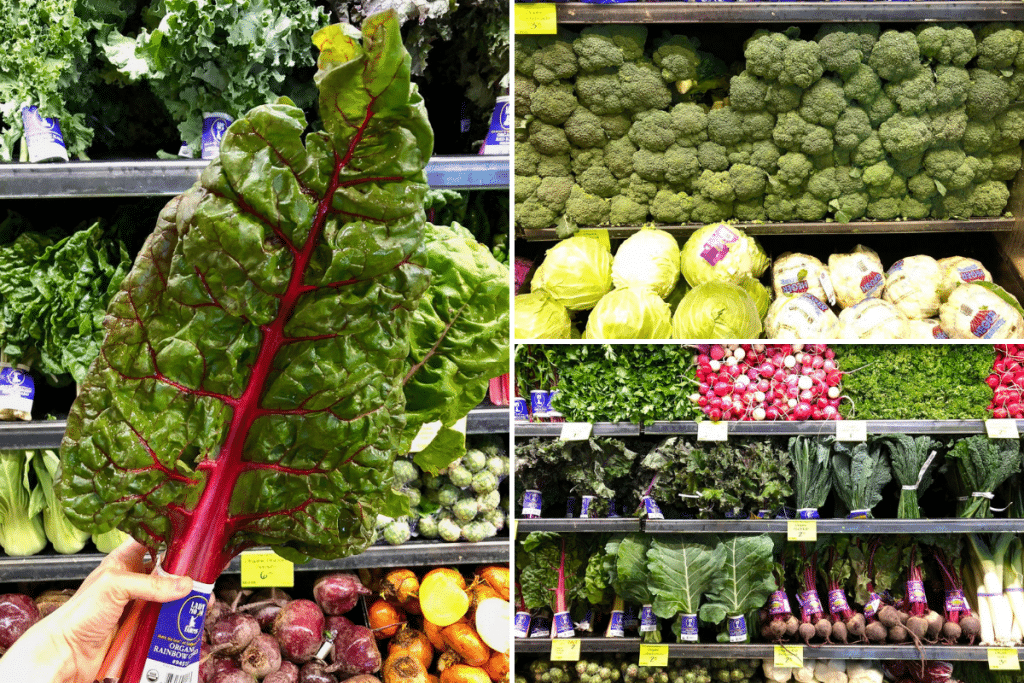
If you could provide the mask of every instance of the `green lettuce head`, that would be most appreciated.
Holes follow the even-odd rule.
[[[711,282],[694,287],[683,299],[677,308],[672,321],[673,337],[679,339],[758,339],[762,332],[762,321],[758,313],[757,305],[745,289],[738,285],[722,282]]]
[[[772,299],[770,290],[758,280],[754,278],[746,278],[738,284],[751,296],[758,310],[759,317],[763,320],[766,315]]]
[[[514,301],[515,335],[516,339],[571,339],[572,326],[567,309],[545,292],[540,291],[516,296]]]
[[[612,258],[609,250],[597,240],[583,236],[574,236],[559,243],[547,251],[545,258],[534,274],[531,286],[531,292],[546,291],[555,301],[572,311],[588,310],[594,307],[601,298],[612,289],[611,274]]]
[[[648,227],[637,232],[623,242],[618,249],[612,263],[612,280],[615,288],[634,286],[647,287],[664,299],[669,295],[679,278],[679,258],[680,250],[675,237],[663,230]]]
[[[668,304],[658,295],[646,287],[628,287],[620,289],[616,289],[604,296],[590,314],[583,339],[666,339],[671,337],[671,310]]]
[[[680,265],[682,274],[690,285],[695,287],[712,281],[721,281],[738,284],[746,277],[759,278],[769,266],[769,259],[757,241],[738,228],[719,223],[705,226],[692,234],[681,250]]]

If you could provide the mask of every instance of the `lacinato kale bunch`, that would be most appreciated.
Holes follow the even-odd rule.
[[[957,219],[1004,214],[1009,196],[1008,184],[1020,168],[1024,133],[1024,30],[1017,24],[989,23],[971,27],[961,24],[923,24],[911,30],[882,30],[878,24],[824,25],[813,37],[796,29],[758,29],[744,42],[744,59],[730,75],[721,62],[686,35],[649,35],[644,26],[597,26],[546,37],[519,37],[516,52],[516,224],[526,230],[556,227],[564,238],[579,225],[640,225],[646,223],[714,223],[720,221],[817,221]]]

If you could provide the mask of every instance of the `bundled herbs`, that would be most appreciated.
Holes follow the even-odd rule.
[[[937,453],[935,449],[941,445],[929,436],[913,437],[902,433],[881,437],[880,441],[888,448],[892,470],[901,487],[897,516],[901,519],[917,519],[921,517],[919,502],[922,495],[933,481],[929,469]]]
[[[959,493],[958,516],[964,518],[982,518],[991,517],[991,504],[996,488],[1021,469],[1021,452],[1019,442],[1015,439],[990,439],[982,435],[977,435],[958,440],[948,452],[946,457],[954,459],[953,470]]]
[[[653,595],[653,609],[656,616],[663,619],[674,619],[672,629],[679,642],[697,642],[697,621],[702,595],[707,592],[714,577],[721,572],[725,562],[725,547],[704,536],[656,536],[652,541],[647,553],[650,591]]]
[[[843,373],[843,393],[851,399],[843,403],[841,411],[844,417],[862,419],[985,419],[988,415],[987,407],[994,393],[985,381],[993,368],[994,352],[991,345],[836,345],[836,359]]]
[[[832,472],[830,460],[832,438],[822,438],[797,437],[789,438],[789,454],[794,467],[793,485],[798,513],[801,517],[818,518],[818,509],[824,505],[832,486]]]
[[[772,575],[774,546],[770,537],[730,535],[722,538],[718,545],[724,559],[721,570],[714,575],[704,603],[700,609],[700,619],[717,625],[728,621],[726,631],[718,635],[718,642],[750,642],[746,621],[746,614],[764,606],[767,599],[775,589],[775,581]]]
[[[833,487],[838,497],[845,506],[851,518],[860,517],[867,518],[871,517],[871,511],[882,499],[882,489],[891,480],[892,475],[889,464],[882,452],[879,440],[869,438],[868,442],[850,444],[843,442],[835,442],[832,458],[833,478]]]

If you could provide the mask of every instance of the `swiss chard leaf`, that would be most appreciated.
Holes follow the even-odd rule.
[[[697,614],[702,595],[707,591],[713,578],[721,571],[725,561],[725,550],[723,546],[702,537],[679,536],[675,537],[658,537],[653,540],[647,554],[650,577],[650,591],[654,596],[653,609],[658,618],[671,618],[678,614]]]

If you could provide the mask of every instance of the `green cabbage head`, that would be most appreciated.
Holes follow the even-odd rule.
[[[612,265],[612,281],[615,288],[634,286],[647,287],[664,299],[669,295],[679,278],[679,258],[680,250],[675,237],[668,232],[651,227],[645,227],[624,241],[617,250]]]
[[[594,307],[601,298],[612,289],[611,273],[612,258],[609,250],[595,239],[583,236],[575,236],[560,242],[548,250],[544,260],[535,272],[531,286],[531,292],[545,291],[566,308],[573,311],[588,310]]]
[[[770,290],[758,280],[754,278],[746,278],[738,284],[751,296],[754,301],[758,311],[759,317],[763,320],[767,312],[772,300]]]
[[[646,287],[628,287],[621,289],[616,289],[604,296],[590,314],[584,334],[584,339],[666,339],[671,337],[671,310],[668,304],[658,295]]]
[[[762,321],[758,313],[757,306],[749,294],[741,286],[723,282],[711,282],[694,287],[683,299],[677,308],[672,321],[673,337],[679,339],[758,339],[762,332]]]
[[[757,241],[736,227],[719,223],[705,226],[692,234],[681,250],[680,264],[681,272],[689,284],[695,286],[716,280],[737,284],[747,277],[759,278],[769,266],[769,259]]]
[[[514,304],[515,334],[516,339],[571,339],[572,325],[566,308],[556,301],[547,292],[538,291],[516,296]]]

